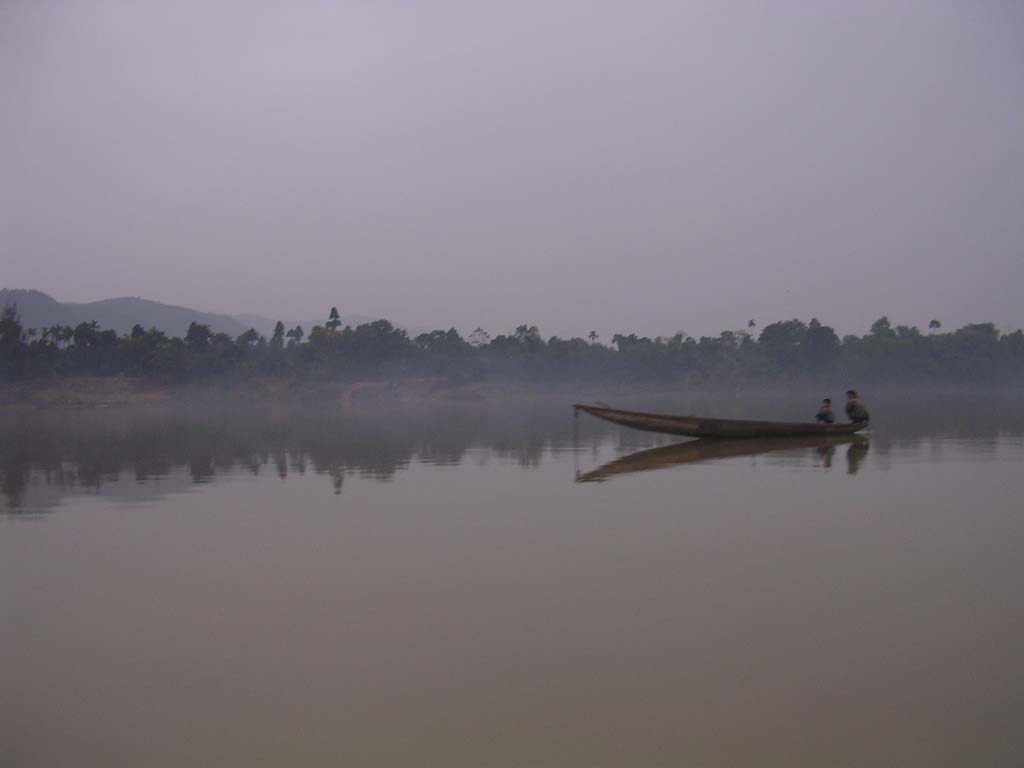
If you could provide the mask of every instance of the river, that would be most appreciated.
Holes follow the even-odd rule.
[[[867,439],[702,448],[572,415],[571,399],[553,397],[472,403],[186,407],[3,412],[0,423],[0,755],[9,766],[378,766],[501,767],[985,765],[1024,765],[1024,598],[1024,411],[1019,396],[931,395],[916,397],[865,394],[874,420]],[[782,395],[637,398],[612,404],[720,416],[800,418],[814,413],[817,398]]]

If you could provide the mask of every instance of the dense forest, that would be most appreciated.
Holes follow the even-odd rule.
[[[834,329],[817,321],[785,320],[758,328],[752,320],[745,329],[696,338],[683,334],[653,338],[616,333],[606,345],[594,331],[585,338],[543,338],[536,326],[526,325],[493,337],[479,328],[465,339],[454,329],[427,332],[412,338],[386,320],[347,326],[333,307],[324,323],[305,331],[300,325],[287,330],[280,321],[269,339],[250,329],[234,338],[193,322],[183,339],[137,325],[123,336],[92,322],[35,329],[24,328],[13,305],[0,314],[0,378],[13,381],[79,376],[125,376],[172,384],[215,380],[238,381],[261,377],[341,381],[441,376],[455,384],[483,380],[544,381],[632,381],[681,383],[696,387],[815,382],[827,377],[862,383],[925,383],[943,385],[1002,385],[1024,381],[1024,332],[1001,333],[990,323],[971,324],[947,333],[935,319],[924,332],[912,326],[892,326],[885,316],[876,321],[865,336],[838,336]]]

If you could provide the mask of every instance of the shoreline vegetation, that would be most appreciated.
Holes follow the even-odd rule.
[[[493,337],[480,328],[464,339],[454,328],[411,336],[385,320],[345,326],[336,308],[307,334],[300,325],[288,330],[279,322],[269,340],[252,329],[234,338],[193,322],[183,339],[137,325],[126,335],[102,329],[95,322],[35,329],[24,328],[13,305],[0,312],[0,404],[103,406],[189,399],[297,400],[332,399],[349,406],[354,400],[435,398],[466,400],[537,391],[735,390],[806,387],[850,383],[863,387],[963,389],[1017,387],[1024,381],[1024,332],[1000,333],[992,323],[971,324],[946,333],[934,319],[925,333],[912,326],[893,326],[882,316],[864,336],[840,336],[816,319],[779,321],[758,329],[752,320],[746,329],[697,338],[683,334],[652,338],[617,333],[606,345],[593,331],[586,338],[543,338],[536,326],[525,325]]]

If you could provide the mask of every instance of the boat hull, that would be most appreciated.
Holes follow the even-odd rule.
[[[644,431],[698,438],[746,438],[849,435],[865,429],[868,423],[825,424],[810,422],[783,422],[719,419],[696,416],[678,416],[621,410],[604,407],[576,404],[574,409],[622,426]]]

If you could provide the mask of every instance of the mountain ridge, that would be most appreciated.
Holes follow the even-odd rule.
[[[42,291],[34,289],[0,289],[0,307],[15,305],[23,327],[37,329],[58,325],[76,326],[80,323],[95,321],[104,329],[111,329],[120,334],[128,334],[136,323],[147,329],[154,327],[172,336],[184,337],[191,322],[208,325],[215,332],[223,332],[235,337],[252,328],[262,335],[270,336],[278,320],[255,314],[232,314],[208,312],[133,296],[116,297],[89,302],[62,302]],[[300,324],[307,333],[315,324],[322,324],[325,320],[282,321],[287,329]],[[361,315],[342,316],[343,323],[355,325],[372,321],[379,318]]]
[[[0,289],[0,306],[15,305],[22,323],[27,328],[40,328],[56,325],[76,325],[80,323],[96,321],[102,329],[111,329],[120,334],[129,333],[136,323],[146,328],[154,327],[172,336],[184,336],[190,323],[195,322],[209,325],[214,332],[222,332],[236,336],[249,329],[230,315],[205,312],[182,306],[168,304],[139,297],[119,297],[83,303],[61,302],[44,292],[32,289]]]

